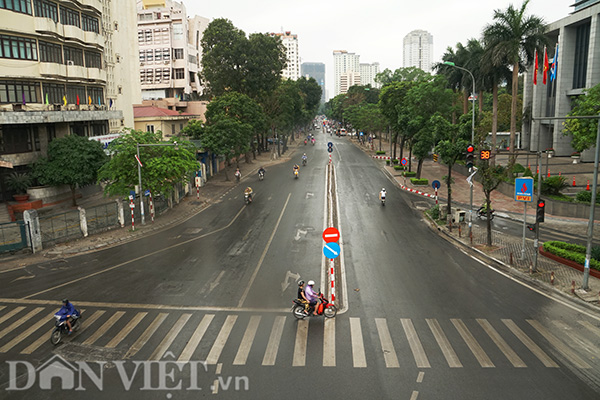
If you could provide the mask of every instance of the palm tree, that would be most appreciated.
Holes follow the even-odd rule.
[[[518,10],[511,5],[505,10],[495,10],[493,18],[494,22],[486,26],[483,33],[485,43],[490,53],[493,65],[505,65],[512,66],[512,94],[510,140],[510,149],[512,152],[515,147],[516,121],[518,88],[518,76],[520,68],[523,64],[528,65],[532,62],[536,48],[547,41],[545,34],[546,29],[544,20],[540,17],[532,15],[528,17],[525,13],[529,0],[525,0]],[[510,158],[509,169],[511,171],[516,159],[513,154]]]

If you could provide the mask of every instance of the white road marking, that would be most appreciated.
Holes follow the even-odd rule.
[[[417,400],[419,392],[417,391],[413,391],[411,395],[410,400]]]
[[[290,199],[292,193],[289,193],[285,203],[276,224],[268,241],[256,267],[250,279],[247,284],[244,292],[238,303],[238,307],[242,307],[242,306],[246,299],[253,283],[265,258],[268,251],[276,233],[279,225],[281,221]]]
[[[219,284],[221,279],[225,273],[225,270],[222,270],[219,274],[216,279],[209,284],[209,289],[207,295],[211,293]]]
[[[262,316],[252,316],[249,322],[234,360],[232,365],[245,365],[253,342]]]
[[[356,368],[366,368],[367,366],[364,344],[361,326],[360,318],[349,317],[350,324],[351,338],[352,347],[353,365]]]
[[[213,365],[217,364],[218,360],[227,341],[238,316],[236,315],[228,315],[226,319],[206,359],[206,363],[209,365]]]
[[[293,359],[292,366],[305,366],[306,360],[307,341],[308,337],[308,332],[309,320],[297,320],[297,329],[295,342]]]
[[[20,307],[13,308],[11,311],[4,315],[0,317],[0,324],[14,316],[14,315],[19,313],[26,308],[22,306],[18,306]],[[53,302],[56,303],[56,301]],[[17,300],[19,299],[14,299]]]
[[[115,348],[134,328],[140,323],[142,319],[146,317],[148,313],[146,312],[138,312],[134,318],[130,320],[126,326],[104,347],[109,348]]]
[[[430,368],[431,366],[421,343],[419,339],[413,324],[410,319],[400,319],[404,330],[416,363],[418,368]]]
[[[121,311],[117,311],[99,328],[95,331],[93,335],[92,335],[81,344],[85,345],[92,345],[114,325],[126,312]]]
[[[418,383],[422,383],[423,381],[424,376],[424,372],[422,371],[420,371],[418,375],[417,380],[416,382]]]
[[[502,321],[508,328],[539,360],[543,363],[545,367],[558,368],[559,366],[528,336],[510,319],[502,319]]]
[[[586,328],[591,332],[597,336],[600,337],[600,329],[594,326],[590,323],[587,321],[578,321],[578,323]]]
[[[41,312],[45,308],[41,307],[37,307],[22,317],[18,320],[14,322],[9,326],[0,332],[0,339],[10,332],[16,331],[19,327],[22,327],[25,322],[29,321],[32,317]]]
[[[326,318],[324,322],[324,328],[323,351],[323,367],[335,367],[336,365],[335,333],[335,319]]]
[[[193,314],[183,314],[171,328],[167,335],[166,335],[150,357],[149,360],[162,360],[163,356],[188,321]]]
[[[391,337],[390,333],[388,328],[386,319],[382,318],[375,318],[376,325],[378,332],[382,350],[387,368],[399,368],[399,364],[397,356]]]
[[[477,319],[477,321],[484,330],[490,337],[515,368],[524,368],[528,366],[524,362],[508,344],[493,327],[490,322],[485,319]]]
[[[591,368],[591,366],[581,358],[571,349],[561,341],[553,335],[543,326],[537,321],[530,319],[526,321],[535,329],[551,344],[566,358],[578,368],[587,369]]]
[[[191,358],[194,352],[197,348],[204,335],[213,319],[215,315],[213,314],[206,314],[204,316],[184,348],[177,361],[178,362],[188,362]]]
[[[435,338],[450,368],[462,368],[463,366],[448,340],[439,323],[436,319],[426,319],[427,323]]]
[[[55,315],[55,311],[53,311],[32,325],[26,330],[24,332],[20,332],[16,337],[6,344],[0,348],[0,353],[5,353],[11,349],[16,345],[20,343],[36,331],[44,325],[48,323],[50,319]],[[47,334],[43,336],[48,340]],[[21,354],[31,354],[29,353],[25,353],[21,352]]]
[[[263,359],[262,366],[273,366],[275,363],[281,338],[286,317],[284,316],[278,316],[275,320],[273,325],[267,346]]]
[[[485,352],[468,329],[462,320],[458,319],[451,319],[451,321],[477,360],[483,368],[491,368],[495,367],[494,365]]]
[[[167,313],[160,313],[147,328],[143,333],[130,348],[124,356],[124,359],[127,359],[136,354],[143,347],[158,328],[164,321],[168,315]]]

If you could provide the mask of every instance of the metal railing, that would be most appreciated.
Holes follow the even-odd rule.
[[[78,209],[66,212],[39,217],[41,235],[42,237],[42,243],[44,247],[74,239],[83,237],[80,226],[80,217]]]
[[[98,233],[115,228],[120,226],[118,219],[118,208],[117,203],[113,201],[114,202],[107,203],[92,207],[86,209],[86,213],[88,232],[90,234]]]

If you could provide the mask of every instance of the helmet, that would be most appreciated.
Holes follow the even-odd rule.
[[[382,191],[385,192],[386,191],[385,188],[382,188]]]
[[[316,283],[312,280],[309,280],[307,284],[308,286],[312,286]]]
[[[62,301],[62,303],[66,303],[65,304],[69,303],[69,300],[66,298],[65,297]]]
[[[298,286],[302,286],[306,283],[302,280],[298,281]]]

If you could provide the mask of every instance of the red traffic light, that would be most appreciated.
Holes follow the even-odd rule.
[[[473,153],[475,149],[473,145],[468,145],[467,149],[467,153]]]
[[[538,201],[538,207],[541,208],[545,207],[545,202],[543,200],[539,200],[541,201]]]

